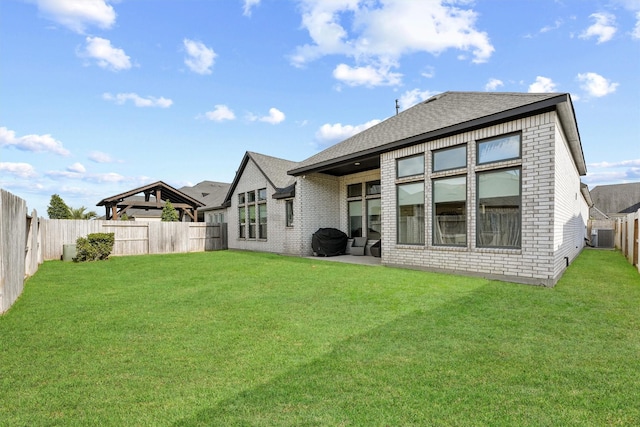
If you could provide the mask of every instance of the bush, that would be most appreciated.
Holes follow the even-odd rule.
[[[179,215],[177,211],[169,200],[167,200],[163,208],[161,216],[161,221],[174,222],[179,221]]]
[[[115,239],[114,237],[114,233],[94,233],[92,234],[88,234],[86,238],[82,237],[78,238],[76,242],[76,256],[73,261],[78,262],[102,260],[107,259],[113,249]]]

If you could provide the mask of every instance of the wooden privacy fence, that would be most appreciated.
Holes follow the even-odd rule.
[[[114,233],[115,242],[112,255],[116,256],[131,255],[197,252],[227,249],[227,228],[225,224],[188,223],[182,222],[151,222],[129,221],[95,220],[54,220],[40,218],[42,256],[44,260],[53,260],[62,258],[64,245],[75,244],[78,237],[84,237],[92,233]]]
[[[40,262],[38,239],[39,241],[37,214],[35,209],[30,217],[27,213],[26,201],[4,190],[0,189],[0,314],[9,309],[22,292],[25,278],[32,275],[36,272]]]
[[[620,250],[631,264],[637,267],[639,274],[640,272],[640,210],[620,218],[616,219],[615,240],[616,249]]]
[[[27,206],[24,200],[0,188],[0,315],[9,309],[24,289],[24,280],[35,273],[42,261],[62,259],[65,245],[74,245],[79,237],[84,237],[92,233],[114,233],[115,241],[112,255],[130,255],[209,251],[227,249],[227,224],[219,224],[164,222],[109,221],[93,220],[54,220],[38,218],[35,209],[31,215],[27,215]]]

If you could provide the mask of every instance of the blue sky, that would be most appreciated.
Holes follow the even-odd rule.
[[[590,186],[640,181],[640,0],[366,0],[219,0],[1,0],[0,5],[0,187],[25,199],[29,208],[44,217],[52,194],[59,194],[69,206],[105,213],[94,205],[104,198],[159,180],[178,188],[205,180],[231,182],[246,150],[253,151],[298,162],[394,114],[396,98],[403,109],[435,94],[450,91],[567,92],[572,95],[589,175],[582,180]]]

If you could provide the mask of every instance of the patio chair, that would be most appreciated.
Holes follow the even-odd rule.
[[[351,245],[350,251],[351,255],[362,256],[364,255],[367,241],[367,237],[355,237],[353,240],[352,247]]]

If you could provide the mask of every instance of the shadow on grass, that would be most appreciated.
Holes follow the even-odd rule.
[[[601,303],[579,294],[558,290],[491,282],[466,296],[429,311],[417,311],[367,332],[338,343],[330,353],[268,382],[242,392],[192,416],[175,422],[174,426],[221,425],[487,425],[634,425],[640,422],[640,411],[637,407],[640,373],[637,351],[640,340],[635,313],[640,296],[637,288],[627,302]]]

